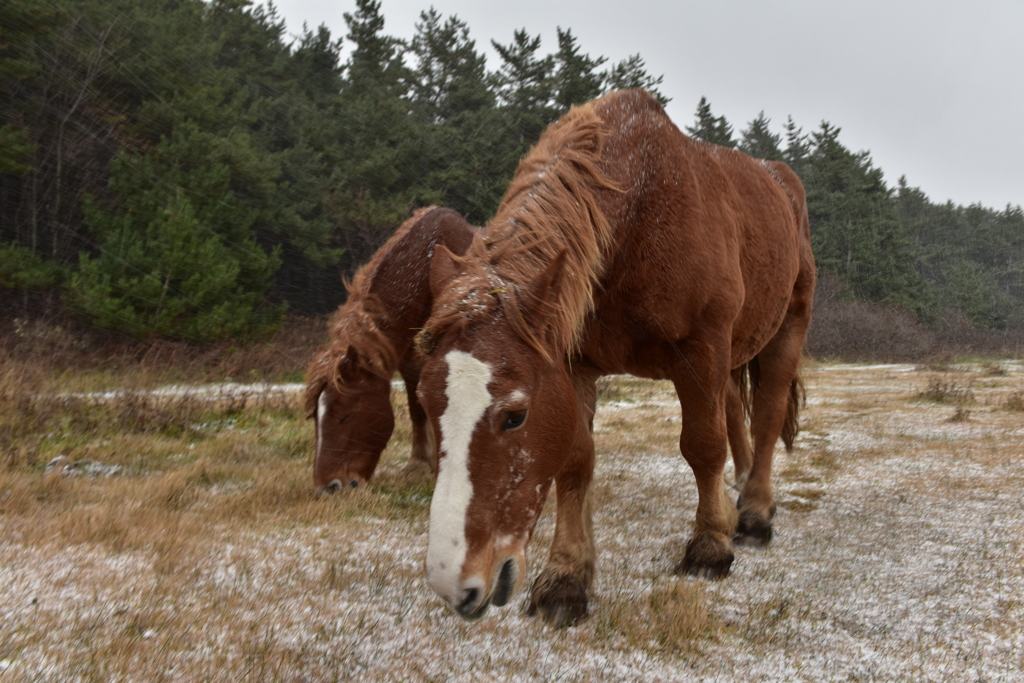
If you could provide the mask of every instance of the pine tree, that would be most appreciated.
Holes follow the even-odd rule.
[[[494,105],[494,97],[488,86],[486,71],[486,57],[476,51],[475,42],[469,36],[468,26],[453,15],[442,24],[440,14],[432,8],[421,13],[420,20],[416,25],[417,32],[410,46],[417,59],[413,82],[413,98],[428,122],[437,123],[451,119],[463,112],[475,111]]]
[[[40,65],[36,55],[36,46],[56,25],[56,14],[49,3],[42,0],[8,0],[0,4],[0,290],[20,290],[23,294],[20,304],[25,305],[30,291],[52,288],[59,280],[62,269],[50,261],[40,258],[35,249],[19,243],[20,231],[15,220],[4,220],[17,211],[17,203],[8,197],[17,197],[24,184],[24,176],[32,176],[35,147],[32,138],[31,120],[35,118],[30,100],[23,85],[37,73]],[[15,299],[9,292],[3,292],[4,306],[10,309]]]
[[[874,167],[867,152],[853,153],[838,141],[840,129],[824,121],[811,138],[813,146],[804,183],[807,195],[813,247],[819,269],[832,271],[848,283],[856,298],[897,304],[920,313],[923,283],[914,266],[913,238],[897,215],[891,192],[884,183],[881,170]]]
[[[297,87],[302,89],[307,96],[315,102],[321,102],[335,97],[340,93],[342,86],[342,68],[339,62],[343,39],[332,39],[329,29],[321,23],[315,34],[304,25],[298,44],[292,51],[285,68],[286,77]]]
[[[384,17],[380,12],[380,0],[356,0],[357,12],[343,14],[349,31],[347,39],[355,45],[346,67],[346,95],[358,97],[370,94],[376,95],[385,94],[398,97],[406,95],[411,75],[404,64],[403,56],[407,48],[401,40],[383,34],[385,22]]]
[[[502,60],[502,65],[494,76],[494,80],[500,104],[508,117],[514,134],[523,150],[536,141],[545,127],[557,118],[558,110],[553,104],[553,81],[552,76],[555,66],[555,58],[551,55],[541,58],[537,56],[541,42],[540,34],[532,38],[525,29],[515,30],[512,44],[504,46],[492,40],[492,44]]]
[[[762,110],[756,119],[750,122],[747,129],[741,133],[741,139],[738,148],[742,151],[756,158],[772,160],[780,160],[784,157],[780,145],[782,140],[781,135],[772,133],[769,127],[770,121]]]
[[[1024,329],[1024,211],[1019,207],[1009,206],[1002,212],[976,205],[966,207],[956,206],[949,202],[943,205],[933,205],[919,188],[909,188],[905,178],[900,178],[896,204],[900,219],[914,235],[918,269],[929,283],[934,294],[930,314],[931,319],[964,319],[977,326],[998,329]]]
[[[412,45],[417,61],[413,91],[416,110],[421,120],[419,175],[412,191],[412,202],[417,205],[435,203],[450,207],[477,223],[482,223],[492,216],[508,182],[508,149],[521,149],[509,133],[511,123],[496,109],[496,98],[487,73],[485,56],[477,51],[466,24],[453,15],[442,24],[440,15],[432,9],[422,13]]]
[[[605,75],[605,82],[607,91],[639,88],[646,90],[656,97],[663,106],[668,104],[670,98],[665,97],[657,88],[663,81],[664,76],[652,77],[646,70],[644,60],[636,53],[614,65]]]
[[[795,122],[790,115],[784,128],[786,145],[782,158],[802,179],[805,175],[807,170],[807,162],[811,149],[808,136],[803,133],[802,128],[796,126]]]
[[[707,142],[727,147],[735,147],[736,143],[732,137],[732,127],[723,116],[715,117],[711,111],[710,103],[702,96],[697,108],[694,126],[686,129],[691,136]]]
[[[253,6],[252,0],[212,0],[209,5],[207,24],[216,41],[217,49],[214,65],[219,68],[247,74],[258,73],[263,74],[272,69],[283,68],[289,50],[282,39],[285,31],[285,23],[277,15],[272,3],[265,8],[261,5]]]
[[[36,39],[52,30],[56,22],[55,12],[44,0],[10,0],[0,5],[0,176],[28,173],[31,169],[30,159],[34,146],[30,141],[30,130],[21,123],[27,113],[18,89],[19,84],[37,73],[40,67],[35,54]]]
[[[109,208],[90,198],[86,203],[87,222],[100,247],[98,256],[81,255],[80,269],[71,280],[69,293],[77,311],[101,326],[141,337],[151,334],[205,341],[230,336],[256,334],[278,326],[285,306],[267,304],[264,300],[270,277],[280,264],[276,252],[266,253],[255,241],[252,227],[260,218],[259,202],[247,193],[272,190],[276,170],[250,148],[248,136],[237,131],[226,139],[184,124],[148,154],[122,156],[115,162],[110,186],[120,201]]]
[[[414,190],[424,169],[423,126],[412,113],[413,103],[409,96],[414,73],[403,62],[408,47],[401,41],[384,33],[384,18],[380,13],[380,3],[372,0],[357,0],[357,12],[344,14],[349,30],[347,39],[353,46],[346,63],[338,110],[339,139],[332,152],[337,164],[330,179],[331,190],[325,201],[336,210],[342,247],[346,249],[347,267],[351,269],[368,258],[406,217],[414,202]]]
[[[554,103],[560,114],[568,111],[571,106],[585,103],[599,96],[602,92],[606,74],[595,70],[608,60],[604,57],[592,58],[587,54],[582,54],[575,38],[569,29],[564,31],[558,26],[557,31],[559,50],[555,53],[554,90]]]

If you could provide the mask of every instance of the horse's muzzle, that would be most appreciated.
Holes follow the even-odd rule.
[[[484,582],[478,577],[470,578],[460,587],[458,596],[456,600],[450,601],[455,610],[466,620],[475,621],[484,615],[491,604],[500,607],[506,605],[514,594],[517,583],[518,567],[515,558],[508,558],[498,567],[493,584],[493,590],[489,596],[484,595]]]
[[[317,497],[319,498],[326,494],[334,494],[345,488],[340,479],[335,479],[317,491]],[[353,477],[348,482],[348,488],[356,488],[360,486],[360,481]]]

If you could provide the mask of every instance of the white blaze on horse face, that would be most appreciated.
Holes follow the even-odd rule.
[[[321,392],[318,400],[316,417],[317,437],[316,447],[318,452],[323,442],[323,424],[327,413],[328,407],[327,391],[325,387]]]
[[[478,422],[493,401],[487,387],[492,375],[491,366],[464,352],[452,349],[445,357],[448,367],[445,391],[448,400],[446,408],[440,419],[441,440],[438,463],[438,474],[431,505],[427,558],[427,579],[431,588],[455,607],[461,602],[460,576],[467,549],[465,530],[466,516],[473,489],[469,475],[468,462],[470,443]]]

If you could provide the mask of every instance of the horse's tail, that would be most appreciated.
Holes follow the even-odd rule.
[[[799,368],[792,380],[788,391],[786,412],[781,435],[784,444],[788,452],[792,452],[794,441],[799,432],[799,413],[801,406],[806,403],[806,389]],[[760,370],[759,359],[756,357],[734,372],[734,379],[738,388],[745,414],[749,416],[752,406],[752,396],[758,391],[760,383]]]
[[[794,440],[799,432],[799,413],[801,406],[806,404],[806,390],[799,367],[789,387],[787,409],[781,437],[788,452],[792,452]]]
[[[742,406],[745,419],[749,419],[752,411],[752,402],[753,392],[751,388],[751,377],[752,373],[751,368],[754,367],[753,372],[757,372],[756,367],[757,360],[756,358],[734,370],[732,378],[737,390]]]

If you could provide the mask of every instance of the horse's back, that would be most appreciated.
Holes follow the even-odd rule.
[[[648,355],[652,345],[677,342],[699,336],[727,335],[736,365],[750,359],[769,339],[781,323],[802,266],[804,245],[809,256],[809,241],[797,216],[806,214],[802,187],[794,172],[780,162],[764,162],[734,150],[691,139],[680,132],[652,97],[639,91],[627,91],[594,103],[609,132],[603,168],[625,193],[604,193],[605,204],[615,231],[616,254],[609,262],[596,316],[600,328],[620,327],[631,337],[618,343],[620,355]],[[630,343],[648,350],[643,354],[626,348]]]
[[[431,206],[419,210],[390,237],[364,268],[377,289],[396,288],[407,296],[412,289],[427,291],[426,278],[429,271],[429,257],[435,244],[443,244],[456,254],[463,254],[468,247],[477,228],[466,221],[459,213],[445,207]]]

